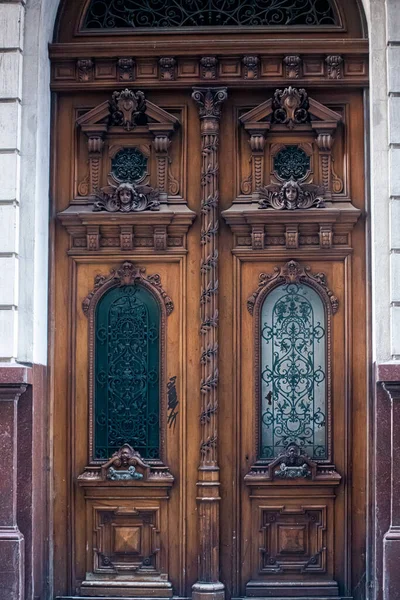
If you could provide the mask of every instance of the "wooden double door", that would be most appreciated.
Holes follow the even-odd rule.
[[[367,377],[364,142],[364,102],[362,90],[353,86],[301,87],[287,79],[279,86],[224,86],[220,81],[172,89],[140,88],[138,82],[57,92],[54,126],[54,204],[52,326],[52,412],[54,597],[172,597],[353,598],[362,598],[366,545]]]

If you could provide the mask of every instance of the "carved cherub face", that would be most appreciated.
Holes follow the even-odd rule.
[[[129,449],[125,447],[125,448],[122,449],[120,457],[121,459],[121,466],[126,467],[130,466],[129,465],[130,455]]]
[[[125,206],[130,204],[133,200],[133,193],[131,188],[127,185],[122,185],[118,188],[117,192],[121,205]]]
[[[298,186],[297,184],[293,184],[289,182],[285,187],[284,190],[284,194],[289,203],[295,203],[298,198],[299,193]]]

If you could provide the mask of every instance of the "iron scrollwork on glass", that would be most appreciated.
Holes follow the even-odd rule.
[[[96,311],[95,374],[95,420],[94,435],[96,459],[106,459],[119,449],[124,443],[128,443],[144,456],[148,458],[159,458],[159,415],[160,311],[155,299],[149,291],[137,284],[110,289],[99,301]]]
[[[116,180],[120,182],[137,183],[143,180],[147,173],[148,158],[136,147],[128,147],[121,150],[112,158],[111,165],[112,174]]]
[[[166,423],[165,371],[164,367],[166,318],[173,310],[173,302],[162,287],[160,275],[156,274],[146,275],[146,269],[127,261],[120,268],[111,270],[109,276],[97,275],[93,289],[82,302],[82,309],[89,319],[89,447],[91,464],[106,461],[122,448],[135,448],[135,460],[142,456],[149,460],[162,461]],[[123,462],[124,455],[117,457]],[[127,466],[138,466],[132,462]]]
[[[221,0],[124,0],[92,0],[83,21],[83,29],[108,29],[125,28],[142,29],[155,28],[160,29],[202,27],[247,27],[300,26],[340,26],[340,21],[332,0],[247,0],[243,2],[236,0],[225,1]]]
[[[290,179],[301,180],[305,177],[310,170],[310,158],[302,148],[294,145],[288,145],[279,151],[274,158],[274,171],[279,180],[286,181]]]
[[[270,461],[286,452],[291,447],[296,447],[299,454],[309,456],[311,460],[326,462],[331,460],[331,315],[336,313],[339,307],[338,300],[329,289],[323,273],[311,274],[310,269],[301,266],[293,260],[276,270],[273,274],[261,274],[258,290],[248,299],[248,311],[256,317],[256,392],[259,399],[258,451],[259,459]]]
[[[291,444],[295,444],[305,451],[313,458],[326,459],[326,340],[325,317],[323,304],[317,292],[303,283],[288,283],[275,288],[265,299],[261,311],[261,364],[262,410],[261,458],[271,458]],[[268,402],[267,395],[271,390],[272,398]]]

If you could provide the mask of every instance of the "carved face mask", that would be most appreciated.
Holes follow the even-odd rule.
[[[131,193],[130,191],[126,189],[122,189],[119,194],[120,201],[122,205],[127,205],[131,203],[132,197]]]
[[[288,186],[285,191],[285,195],[287,200],[291,203],[293,203],[297,200],[298,194],[298,190],[293,186]]]

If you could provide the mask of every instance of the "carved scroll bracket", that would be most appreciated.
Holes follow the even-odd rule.
[[[153,145],[155,152],[157,164],[157,190],[158,188],[160,202],[166,202],[168,198],[168,185],[169,163],[170,161],[168,152],[171,144],[170,136],[164,132],[153,132],[154,136]]]
[[[106,133],[106,125],[95,127],[91,126],[81,127],[88,139],[89,176],[89,195],[93,196],[100,185],[101,170],[102,164],[104,141]]]

